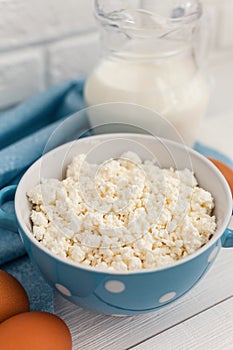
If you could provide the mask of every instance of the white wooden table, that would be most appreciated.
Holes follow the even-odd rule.
[[[59,295],[55,293],[55,309],[58,315],[64,319],[72,332],[73,342],[73,350],[124,350],[128,349],[143,350],[233,350],[233,249],[222,249],[213,267],[200,283],[185,296],[173,304],[153,313],[131,317],[121,318],[99,315],[82,309],[68,302]],[[215,84],[208,114],[200,131],[199,139],[209,145],[217,148],[233,158],[233,63],[214,64],[211,70]]]

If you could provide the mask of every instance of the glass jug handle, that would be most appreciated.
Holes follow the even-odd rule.
[[[203,6],[203,13],[200,19],[200,24],[198,28],[199,32],[197,36],[195,45],[194,46],[196,61],[200,69],[204,69],[205,68],[207,64],[210,51],[210,43],[211,39],[210,34],[211,30],[210,29],[211,25],[210,24],[210,15],[204,5]]]

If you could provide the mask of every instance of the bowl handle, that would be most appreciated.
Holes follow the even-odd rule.
[[[224,233],[221,239],[222,245],[225,248],[233,248],[233,230],[228,228],[227,228]]]
[[[228,166],[224,163],[216,159],[210,158],[209,159],[219,170],[223,175],[227,181],[231,190],[232,196],[233,198],[233,170]],[[224,248],[233,247],[233,230],[228,228],[227,228],[224,233],[221,239],[222,245]],[[232,214],[233,216],[233,211]]]
[[[10,185],[12,186],[8,186],[0,190],[0,227],[11,231],[16,232],[18,231],[16,216],[15,214],[10,214],[6,212],[1,208],[4,203],[6,202],[14,199],[15,194],[17,187],[16,185]]]

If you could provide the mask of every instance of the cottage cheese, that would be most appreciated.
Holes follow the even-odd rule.
[[[54,179],[45,179],[38,185],[28,192],[29,199],[32,204],[31,220],[33,224],[33,235],[44,246],[56,255],[84,265],[103,269],[125,271],[159,267],[174,263],[195,251],[208,242],[215,230],[216,226],[215,217],[211,215],[215,203],[210,193],[199,187],[193,173],[187,169],[180,171],[172,169],[161,169],[152,161],[142,162],[138,155],[128,151],[118,159],[112,159],[102,165],[91,164],[87,162],[85,154],[76,156],[68,167],[65,179],[61,181]]]

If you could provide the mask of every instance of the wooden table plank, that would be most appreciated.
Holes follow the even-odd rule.
[[[206,311],[172,328],[137,346],[132,349],[136,350],[191,350],[189,349],[196,350],[232,350],[233,348],[233,298],[230,299],[217,305]]]
[[[67,323],[71,330],[74,344],[73,350],[83,349],[84,350],[105,350],[120,350],[127,349],[142,341],[159,333],[197,314],[198,314],[224,300],[233,296],[233,280],[232,276],[233,266],[233,253],[231,249],[222,249],[213,267],[202,281],[185,296],[173,304],[156,312],[148,314],[124,318],[119,318],[100,315],[82,309],[70,303],[56,294],[55,299],[55,310]]]

